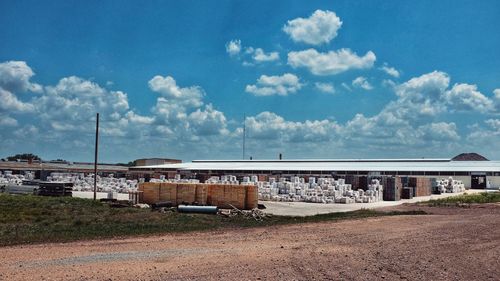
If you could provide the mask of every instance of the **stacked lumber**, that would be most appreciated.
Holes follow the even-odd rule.
[[[224,208],[227,207],[224,203],[225,189],[225,185],[217,184],[209,184],[208,187],[207,203],[210,205],[216,206]]]
[[[199,205],[205,205],[207,204],[208,190],[208,186],[204,184],[198,184],[196,185],[195,196],[195,202]]]
[[[177,184],[175,183],[160,183],[159,200],[161,202],[171,202],[175,204],[177,200]]]
[[[144,183],[140,184],[139,191],[142,191],[142,202],[147,204],[151,204],[155,203],[159,201],[160,187],[160,183],[155,183],[147,182],[149,183]]]
[[[225,203],[229,204],[239,209],[245,209],[246,199],[246,186],[242,185],[228,185],[230,186],[225,186],[224,191],[224,199]]]
[[[432,183],[430,178],[420,177],[411,177],[410,179],[409,177],[409,181],[408,185],[415,188],[415,196],[428,196],[432,194]]]
[[[152,204],[160,202],[170,202],[175,205],[186,204],[211,205],[223,208],[231,208],[231,205],[239,209],[252,209],[257,207],[258,201],[258,190],[256,186],[252,185],[238,185],[216,184],[198,184],[186,183],[148,182],[139,185],[140,199],[142,203]]]
[[[184,204],[191,204],[195,202],[196,200],[196,184],[177,184],[177,205]]]
[[[258,207],[258,187],[256,186],[246,186],[246,208],[249,209],[254,209]]]
[[[386,201],[399,201],[401,197],[402,190],[402,186],[401,177],[388,177],[381,179],[384,183],[383,196],[383,200]]]

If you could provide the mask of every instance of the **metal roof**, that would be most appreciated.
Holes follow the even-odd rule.
[[[188,163],[169,164],[146,166],[132,167],[138,169],[166,169],[189,170],[232,170],[239,171],[243,170],[258,171],[405,171],[428,172],[500,172],[500,161],[451,161],[448,159],[419,159],[419,161],[412,161],[412,159],[401,159],[391,160],[387,159],[377,160],[372,160],[300,160],[242,160],[198,160]]]

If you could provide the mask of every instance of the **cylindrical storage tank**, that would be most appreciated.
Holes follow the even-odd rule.
[[[199,213],[216,214],[218,211],[218,207],[216,206],[202,206],[184,205],[180,205],[178,206],[178,210],[179,212],[188,213]]]

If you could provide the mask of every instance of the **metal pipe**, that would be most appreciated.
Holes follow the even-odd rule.
[[[190,213],[199,213],[216,214],[218,211],[218,207],[216,206],[204,206],[184,205],[180,205],[178,206],[178,210],[179,212]]]

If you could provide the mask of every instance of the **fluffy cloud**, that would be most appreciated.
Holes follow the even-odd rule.
[[[398,70],[393,67],[388,66],[385,62],[384,65],[382,67],[378,68],[383,71],[389,75],[395,78],[399,78],[400,74]]]
[[[0,89],[0,109],[3,110],[8,111],[29,112],[33,111],[33,105],[28,103],[25,103],[19,100],[15,95],[8,91],[1,88]]]
[[[484,113],[493,112],[494,108],[492,100],[480,93],[475,85],[463,84],[455,84],[450,90],[450,77],[444,72],[435,71],[411,79],[405,83],[395,86],[396,93],[399,98],[396,102],[392,102],[388,107],[394,107],[394,110],[399,112],[400,118],[411,118],[410,116],[418,117],[426,115],[433,116],[447,111],[472,112],[474,111]]]
[[[227,126],[227,121],[225,115],[221,112],[214,109],[212,105],[207,105],[203,110],[199,109],[189,114],[188,118],[189,126],[194,130],[193,134],[203,136],[212,135],[216,135],[220,134],[224,135],[228,133]]]
[[[268,141],[271,140],[279,142],[321,142],[330,140],[335,138],[339,129],[339,126],[336,122],[328,120],[317,120],[311,121],[307,120],[303,122],[294,122],[285,120],[284,118],[274,113],[265,111],[253,117],[248,117],[246,120],[246,124],[249,137],[255,139]]]
[[[163,77],[158,75],[151,79],[148,83],[151,90],[158,93],[162,94],[165,98],[173,100],[185,106],[198,107],[202,105],[202,100],[204,93],[202,89],[198,86],[194,86],[182,88],[177,85],[175,79],[170,76]]]
[[[316,10],[309,18],[297,18],[289,21],[283,26],[283,31],[288,34],[293,41],[298,42],[303,42],[308,44],[317,45],[329,42],[337,36],[337,32],[342,25],[342,21],[340,19],[334,12],[328,11]]]
[[[15,119],[7,115],[1,114],[0,115],[0,127],[14,127],[18,125],[18,121]]]
[[[239,54],[240,53],[242,48],[241,44],[241,40],[232,40],[227,43],[226,44],[226,51],[230,56],[234,56]]]
[[[450,90],[445,92],[444,98],[447,104],[452,105],[454,110],[463,111],[472,111],[487,112],[493,110],[493,102],[485,96],[478,91],[476,85],[462,84],[455,84]]]
[[[455,123],[438,122],[436,123],[432,123],[420,126],[417,131],[420,138],[426,141],[434,141],[449,142],[458,141],[460,138],[457,132],[457,128]]]
[[[252,57],[254,61],[259,63],[261,62],[265,62],[279,60],[279,53],[277,52],[272,52],[266,53],[263,49],[259,48],[258,48],[254,50]]]
[[[290,93],[294,93],[301,89],[302,85],[296,75],[288,73],[286,73],[281,76],[271,76],[263,75],[257,80],[257,84],[253,85],[247,85],[245,89],[246,92],[251,93],[257,96],[263,96],[278,95],[285,96]]]
[[[240,40],[232,40],[226,44],[226,50],[228,54],[232,57],[239,59],[243,59],[243,65],[248,66],[252,66],[256,64],[260,64],[262,63],[275,61],[279,60],[279,52],[274,51],[270,52],[266,52],[261,48],[255,48],[250,46],[243,48]],[[241,51],[244,49],[244,52]]]
[[[496,101],[497,100],[500,100],[500,89],[495,89],[493,92],[495,96]]]
[[[120,91],[109,91],[103,88],[96,83],[76,76],[64,77],[54,86],[45,86],[45,94],[34,99],[35,110],[40,113],[40,117],[49,121],[61,122],[57,120],[76,121],[91,120],[97,111],[101,113],[103,117],[110,116],[114,113],[121,114],[126,112],[129,108],[128,99],[126,94]]]
[[[333,94],[335,93],[335,89],[334,85],[330,83],[325,83],[317,82],[313,85],[315,85],[315,88],[322,92],[327,93]]]
[[[341,49],[337,51],[330,51],[326,53],[321,53],[312,48],[307,50],[299,51],[293,51],[288,54],[288,64],[294,68],[303,67],[307,68],[312,73],[316,75],[333,75],[353,69],[364,69],[371,68],[376,60],[376,56],[372,51],[368,51],[365,55],[360,57],[349,49]]]
[[[360,77],[355,78],[352,82],[352,85],[355,87],[361,88],[365,90],[369,90],[373,89],[373,87],[365,77],[360,76]]]
[[[35,75],[32,69],[23,61],[8,61],[6,62],[0,63],[0,87],[7,91],[16,93],[29,91],[39,93],[42,91],[42,87],[35,83],[30,82],[31,77]]]
[[[152,155],[162,150],[185,157],[213,157],[210,151],[220,151],[221,155],[232,157],[239,154],[242,129],[235,121],[227,118],[223,112],[204,102],[204,91],[198,86],[179,87],[173,77],[154,76],[149,82],[150,89],[158,93],[156,104],[148,114],[141,114],[131,109],[126,92],[109,90],[92,81],[73,76],[60,79],[55,85],[44,86],[41,94],[29,96],[30,100],[19,100],[14,92],[1,88],[0,131],[3,137],[0,142],[3,152],[21,148],[37,150],[56,146],[61,152],[76,158],[92,156],[95,112],[101,112],[102,151],[114,160],[113,155],[121,155],[125,158],[132,158],[146,152]],[[392,88],[396,97],[376,114],[369,116],[358,113],[350,120],[340,123],[330,119],[316,120],[289,120],[275,113],[266,111],[246,118],[248,150],[255,157],[267,157],[284,151],[288,155],[318,157],[330,156],[333,150],[336,157],[364,157],[366,153],[376,151],[372,156],[393,156],[408,155],[410,150],[419,155],[447,155],[466,148],[495,148],[500,140],[500,120],[491,118],[469,127],[468,137],[459,135],[458,124],[441,120],[442,114],[457,111],[479,112],[487,116],[496,114],[494,106],[497,98],[489,98],[481,94],[475,85],[459,84],[450,85],[450,77],[444,72],[435,71],[411,79]],[[302,86],[298,76],[287,73],[280,76],[261,76],[250,90],[260,94],[287,94],[298,91]],[[327,91],[336,90],[331,83],[314,83],[317,89]],[[494,90],[495,97],[500,97],[500,90]]]

